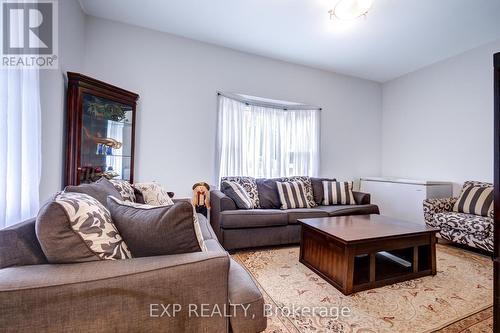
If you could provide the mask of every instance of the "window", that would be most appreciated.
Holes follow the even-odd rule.
[[[271,178],[297,175],[314,176],[318,174],[319,164],[319,127],[320,109],[300,104],[287,102],[279,103],[264,99],[251,98],[245,95],[225,94],[219,94],[218,127],[217,147],[218,151],[218,180],[224,176],[246,176]]]

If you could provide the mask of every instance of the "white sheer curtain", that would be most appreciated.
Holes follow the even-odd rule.
[[[276,108],[251,105],[223,96],[219,96],[217,146],[218,150],[217,183],[222,176],[247,176],[268,178],[297,175],[316,176],[319,170],[320,110],[287,110]]]
[[[22,221],[36,215],[39,207],[39,186],[41,170],[41,111],[39,87],[39,72],[35,69],[0,69],[0,228]]]

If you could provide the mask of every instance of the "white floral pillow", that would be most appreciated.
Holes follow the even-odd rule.
[[[144,199],[144,203],[148,205],[157,206],[173,205],[174,203],[169,196],[167,192],[162,186],[158,184],[153,182],[147,183],[135,183],[134,186],[137,189],[142,193]]]
[[[122,197],[123,200],[126,201],[136,202],[136,199],[133,187],[132,186],[128,181],[122,180],[113,180],[109,180],[118,191]]]
[[[50,263],[70,263],[97,260],[112,260],[132,258],[132,255],[113,222],[109,211],[98,201],[87,194],[72,192],[60,192],[41,209],[36,222],[37,237],[44,253]]]

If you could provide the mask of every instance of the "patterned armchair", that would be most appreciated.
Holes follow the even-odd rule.
[[[439,234],[443,239],[481,249],[491,252],[493,252],[493,211],[489,212],[488,217],[478,215],[454,212],[453,208],[458,198],[441,198],[439,199],[427,199],[423,201],[423,206],[425,222],[428,226],[440,228]],[[493,184],[468,181],[464,183],[464,188],[471,185],[482,186],[491,186]]]

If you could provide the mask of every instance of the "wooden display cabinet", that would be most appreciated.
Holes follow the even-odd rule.
[[[135,133],[136,105],[139,95],[78,73],[68,72],[66,157],[65,176],[65,185],[74,185],[93,182],[103,176],[108,178],[128,180],[133,183],[134,169]]]

